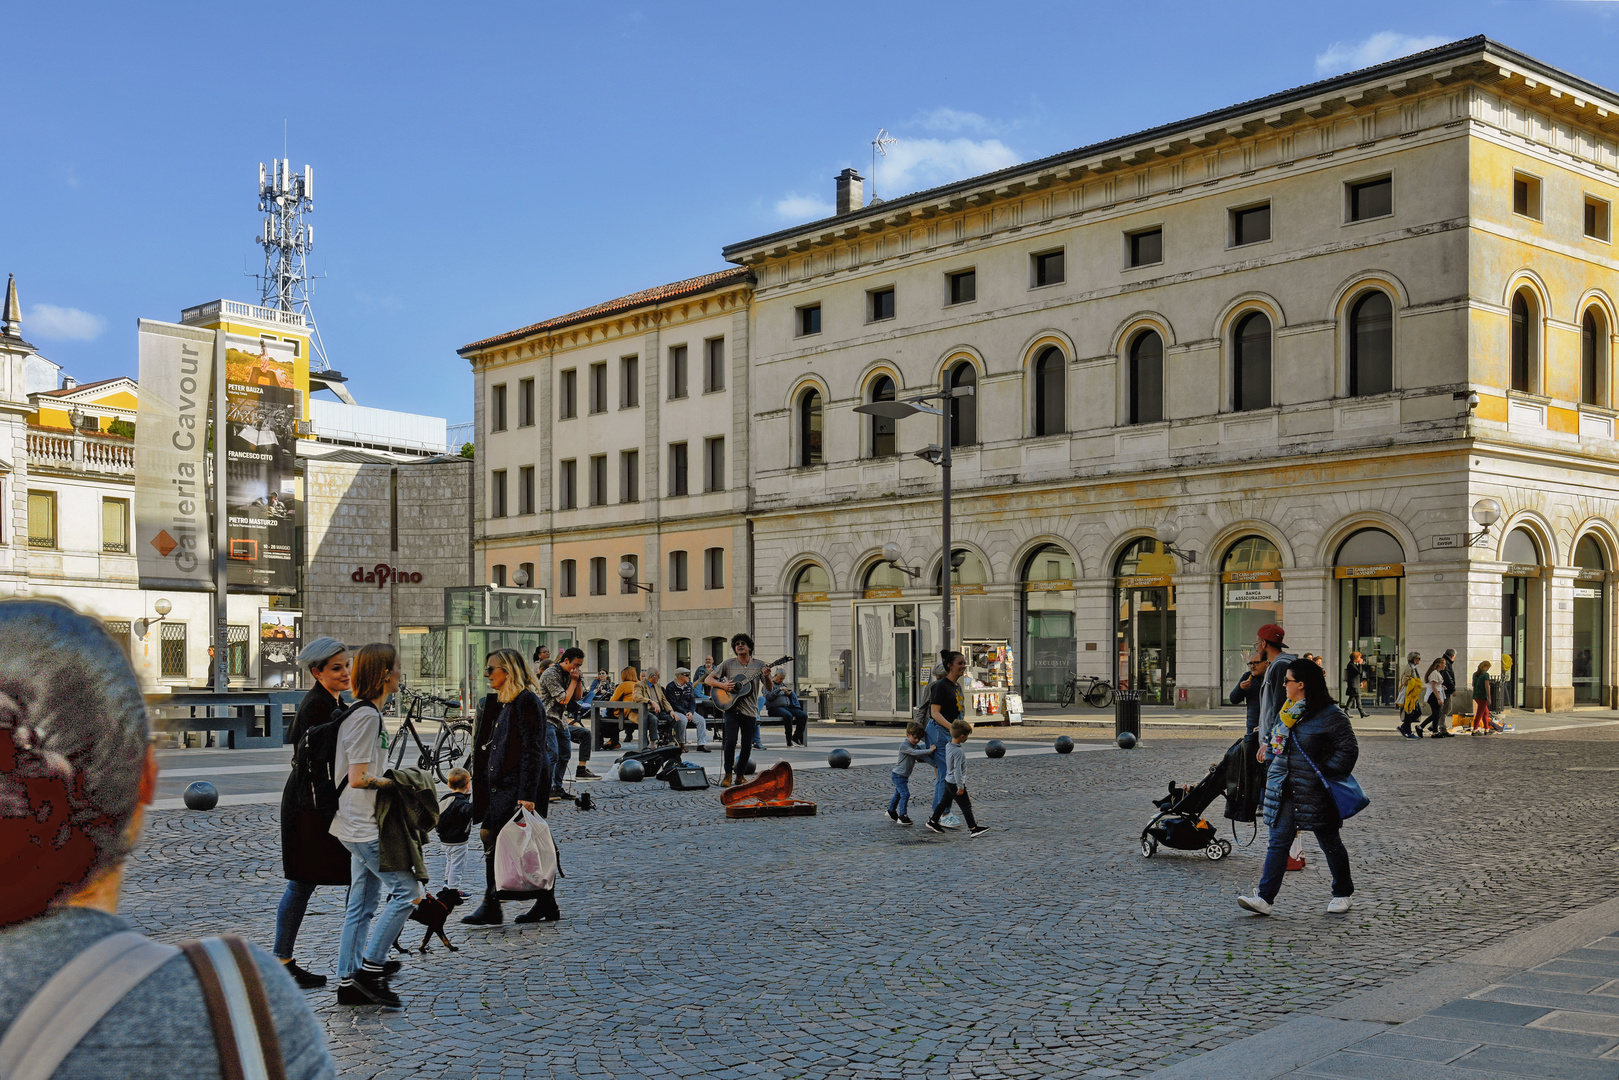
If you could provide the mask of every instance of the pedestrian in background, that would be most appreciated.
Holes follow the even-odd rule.
[[[905,737],[898,749],[898,757],[890,776],[894,792],[886,812],[889,819],[897,825],[910,826],[913,821],[907,816],[910,793],[909,779],[917,762],[929,760],[932,756],[932,749],[925,744],[926,726],[912,719],[907,725]]]
[[[1473,674],[1471,681],[1471,688],[1475,706],[1474,718],[1471,731],[1472,735],[1488,734],[1491,730],[1490,710],[1489,706],[1490,690],[1489,673],[1492,663],[1488,660],[1483,660]]]
[[[1424,699],[1430,709],[1430,715],[1426,722],[1434,737],[1451,737],[1445,717],[1445,703],[1447,699],[1445,688],[1444,672],[1448,666],[1444,657],[1434,659],[1424,675],[1425,690]]]
[[[794,690],[786,683],[784,671],[777,670],[773,675],[771,686],[767,693],[766,701],[768,714],[783,719],[787,746],[805,746],[808,720],[807,713]]]
[[[1371,676],[1370,666],[1365,663],[1362,652],[1352,651],[1344,671],[1344,706],[1345,710],[1352,706],[1356,709],[1360,718],[1366,717],[1361,695],[1364,681]]]
[[[1246,705],[1246,732],[1258,732],[1261,701],[1261,689],[1269,663],[1262,652],[1257,650],[1247,659],[1247,670],[1228,696],[1232,704]]]
[[[966,664],[964,655],[960,651],[945,649],[940,651],[941,664],[944,670],[928,687],[925,700],[927,705],[926,740],[933,753],[933,761],[936,771],[936,783],[932,805],[935,810],[944,803],[949,789],[947,752],[952,740],[952,724],[963,717],[964,701],[959,682],[965,672]],[[935,813],[930,816],[936,820],[939,815]]]
[[[1424,691],[1424,678],[1418,668],[1421,658],[1420,653],[1413,651],[1408,654],[1404,675],[1401,705],[1402,721],[1397,730],[1405,738],[1422,738],[1421,717],[1422,702]]]
[[[1454,719],[1456,715],[1455,698],[1457,682],[1456,675],[1458,669],[1457,650],[1453,648],[1447,648],[1443,655],[1446,663],[1442,672],[1446,698],[1444,712],[1447,717]],[[1455,724],[1448,721],[1444,729],[1450,732]]]
[[[988,832],[988,827],[977,822],[968,794],[965,775],[966,763],[965,745],[973,728],[967,721],[958,719],[951,724],[951,741],[947,749],[947,787],[944,800],[934,807],[932,815],[926,825],[934,833],[942,833],[945,829],[939,817],[955,803],[968,827],[970,838],[976,838]]]

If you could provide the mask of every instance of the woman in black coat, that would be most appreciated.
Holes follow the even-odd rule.
[[[336,806],[317,807],[314,791],[297,761],[284,789],[280,815],[283,871],[288,884],[278,907],[274,954],[302,989],[324,987],[328,978],[302,969],[293,958],[296,940],[312,892],[319,885],[349,886],[351,854],[329,831]],[[345,645],[329,637],[319,637],[302,650],[297,662],[308,669],[316,683],[301,700],[286,740],[295,747],[310,728],[329,722],[340,705],[339,695],[350,688],[350,659]]]
[[[1331,698],[1322,669],[1309,661],[1295,660],[1286,669],[1283,683],[1288,698],[1272,725],[1263,810],[1271,831],[1263,872],[1255,896],[1238,896],[1239,906],[1260,915],[1269,915],[1283,880],[1290,848],[1299,830],[1314,832],[1332,874],[1332,896],[1326,911],[1336,914],[1350,911],[1353,886],[1347,852],[1339,835],[1342,822],[1334,800],[1321,777],[1340,781],[1350,774],[1358,758],[1358,745],[1347,715]]]

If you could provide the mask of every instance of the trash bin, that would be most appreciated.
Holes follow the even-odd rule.
[[[817,692],[818,706],[818,718],[824,721],[832,720],[831,690],[824,689]]]
[[[1115,696],[1115,737],[1127,731],[1139,741],[1141,734],[1140,703],[1140,692],[1120,689]]]
[[[1488,680],[1489,686],[1489,707],[1492,714],[1497,714],[1501,712],[1503,704],[1502,682],[1498,679],[1492,678]]]

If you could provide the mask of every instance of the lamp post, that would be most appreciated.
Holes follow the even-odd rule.
[[[941,623],[942,647],[948,650],[952,645],[951,580],[952,561],[951,512],[951,433],[948,429],[948,414],[945,408],[920,404],[929,401],[946,402],[951,399],[973,396],[975,387],[962,386],[931,394],[916,396],[902,400],[873,402],[855,407],[854,412],[898,420],[920,413],[938,416],[944,421],[940,444],[930,444],[913,455],[940,467],[942,474],[942,600]],[[897,565],[898,546],[890,544],[884,547],[885,559],[914,578],[921,572]],[[893,556],[888,555],[891,547],[894,552]]]
[[[623,559],[618,566],[618,573],[624,585],[638,591],[644,591],[650,594],[655,592],[654,584],[638,582],[638,565],[629,559]],[[652,716],[652,705],[650,700],[642,711],[639,734],[640,750],[644,752],[651,749],[652,741],[649,737],[649,728],[653,728],[655,721]]]

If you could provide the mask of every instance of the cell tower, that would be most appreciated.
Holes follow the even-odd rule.
[[[259,278],[262,306],[302,314],[311,337],[311,371],[327,371],[329,366],[310,303],[310,280],[306,260],[313,243],[313,228],[302,218],[313,210],[311,166],[306,165],[301,174],[292,172],[289,159],[275,159],[269,171],[262,162],[259,166],[259,209],[265,216],[260,235],[255,239],[265,250],[265,269]]]

